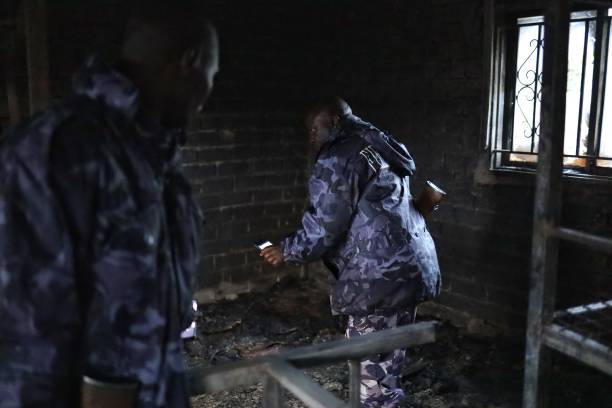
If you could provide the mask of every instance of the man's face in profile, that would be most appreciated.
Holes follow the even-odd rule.
[[[306,120],[306,127],[307,129],[309,142],[315,152],[319,151],[323,144],[329,141],[331,137],[331,132],[333,128],[333,121],[331,116],[327,112],[323,111],[317,113],[313,113],[308,116]]]

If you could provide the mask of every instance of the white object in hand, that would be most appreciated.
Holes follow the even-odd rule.
[[[181,338],[184,339],[188,339],[196,337],[196,321],[194,320],[188,328],[184,330],[181,334]],[[194,313],[197,312],[198,306],[198,305],[196,300],[192,300],[192,307],[194,311]]]

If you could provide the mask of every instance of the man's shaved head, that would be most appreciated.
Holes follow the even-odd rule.
[[[141,92],[141,108],[151,116],[159,119],[162,125],[168,128],[184,128],[189,120],[196,112],[201,110],[212,90],[215,76],[219,69],[218,54],[218,41],[216,31],[208,20],[202,1],[190,0],[171,1],[153,0],[132,0],[129,20],[126,27],[122,53],[121,66],[123,70],[137,85]]]
[[[131,6],[130,15],[125,32],[123,50],[123,57],[151,62],[160,59],[178,59],[184,51],[198,46],[204,42],[209,48],[217,47],[216,33],[212,25],[206,18],[206,12],[201,1],[189,0],[182,0],[177,2],[157,0],[131,0]]]
[[[311,104],[307,112],[307,117],[311,118],[322,112],[325,112],[331,116],[336,116],[341,117],[348,114],[353,113],[350,107],[346,101],[339,97],[334,96],[332,97],[327,97],[319,99],[315,103]]]
[[[352,113],[351,109],[347,102],[338,97],[330,97],[320,99],[315,103],[311,105],[307,112],[305,123],[308,135],[309,142],[313,147],[317,152],[323,145],[331,140],[332,135],[332,131],[338,124],[341,118]]]

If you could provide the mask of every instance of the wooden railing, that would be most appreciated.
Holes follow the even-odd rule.
[[[346,339],[293,349],[273,355],[259,357],[213,367],[194,367],[187,371],[192,396],[217,392],[237,387],[263,382],[264,386],[263,407],[268,408],[277,408],[282,406],[282,387],[292,393],[308,407],[321,408],[360,407],[359,393],[360,383],[360,361],[365,357],[398,349],[434,342],[436,321],[418,323]],[[320,386],[299,369],[335,363],[348,360],[349,368],[349,400],[348,404]]]

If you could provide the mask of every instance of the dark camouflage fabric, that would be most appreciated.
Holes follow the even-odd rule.
[[[406,349],[398,349],[387,353],[371,356],[361,362],[361,377],[360,398],[364,408],[397,408],[405,396],[400,383],[401,372],[406,353]],[[346,335],[349,338],[413,323],[415,318],[416,308],[385,316],[379,315],[348,316]]]
[[[440,290],[440,274],[434,242],[426,227],[424,218],[414,207],[409,187],[409,177],[415,170],[414,162],[404,146],[372,125],[353,115],[345,115],[333,132],[331,140],[322,146],[309,181],[310,208],[303,215],[301,228],[281,242],[285,261],[304,263],[322,258],[337,278],[332,285],[331,294],[332,311],[339,314],[384,314],[404,309],[436,296]]]
[[[191,197],[190,187],[182,173],[178,144],[182,134],[157,128],[138,113],[138,91],[128,79],[93,57],[76,76],[74,94],[13,130],[3,141],[0,150],[0,326],[0,407],[78,407],[78,385],[83,374],[105,381],[140,382],[139,407],[186,407],[190,405],[185,381],[180,333],[191,321],[192,278],[198,262],[197,237],[201,222],[199,212]]]

